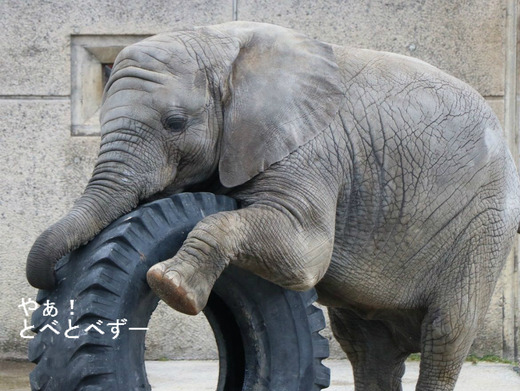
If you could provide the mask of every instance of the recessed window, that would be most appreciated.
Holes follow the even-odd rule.
[[[85,35],[81,36],[73,36],[71,42],[71,108],[72,136],[95,136],[100,134],[99,117],[99,111],[102,99],[103,90],[111,71],[112,65],[118,53],[125,47],[148,37],[148,35],[123,35],[119,36],[113,35]]]
[[[109,63],[111,64],[101,64],[102,80],[103,90],[106,85],[110,76],[112,70],[113,64],[114,63]]]

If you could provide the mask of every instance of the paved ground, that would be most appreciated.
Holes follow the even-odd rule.
[[[146,364],[148,375],[153,391],[169,391],[173,390],[186,391],[215,391],[218,374],[218,363],[214,361],[169,361],[165,362],[149,361]],[[500,364],[480,363],[476,365],[466,363],[463,369],[455,391],[520,391],[520,374],[510,365]],[[33,364],[25,363],[0,361],[0,391],[29,391],[28,374],[33,368]],[[331,368],[332,376],[332,384],[328,391],[354,391],[352,380],[351,369],[347,360],[326,360],[326,365]],[[407,369],[403,381],[403,391],[413,391],[418,374],[418,362],[407,362]]]

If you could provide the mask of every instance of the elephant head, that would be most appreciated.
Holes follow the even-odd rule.
[[[118,55],[104,93],[101,115],[101,144],[98,159],[92,176],[84,192],[68,214],[41,234],[34,244],[28,256],[26,273],[28,281],[37,288],[50,289],[54,286],[54,264],[63,256],[91,239],[112,221],[136,207],[138,203],[162,192],[174,193],[217,177],[225,189],[240,186],[282,159],[329,126],[339,106],[341,98],[339,71],[330,46],[284,28],[262,24],[236,22],[158,35],[126,48]]]

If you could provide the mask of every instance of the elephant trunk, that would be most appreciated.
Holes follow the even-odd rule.
[[[139,194],[136,190],[135,178],[129,179],[128,175],[118,173],[113,164],[98,162],[94,174],[81,197],[77,201],[69,213],[42,233],[34,243],[28,255],[26,267],[26,276],[30,284],[37,288],[49,290],[55,287],[54,267],[57,261],[62,257],[90,240],[115,219],[128,212],[137,206],[140,198]]]

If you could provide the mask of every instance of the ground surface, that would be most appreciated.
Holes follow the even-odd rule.
[[[148,375],[153,391],[168,391],[172,390],[193,391],[215,391],[218,374],[218,362],[214,361],[149,361],[146,363]],[[502,364],[480,363],[476,365],[466,363],[463,369],[455,391],[520,391],[520,376],[511,365]],[[29,391],[28,374],[33,368],[33,364],[16,362],[0,361],[0,390],[11,391]],[[332,370],[332,384],[327,391],[354,391],[350,365],[347,360],[326,360],[326,365]],[[403,391],[413,391],[417,379],[419,366],[419,362],[408,362],[403,382]]]

